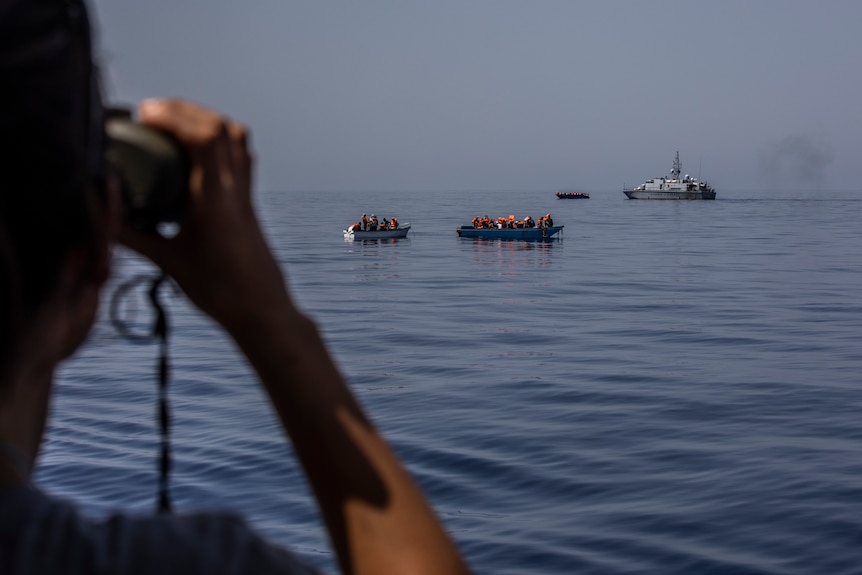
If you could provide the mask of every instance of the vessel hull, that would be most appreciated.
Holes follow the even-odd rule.
[[[456,231],[461,238],[473,238],[492,239],[515,240],[540,241],[550,239],[561,231],[564,226],[553,226],[546,228],[475,228],[472,226],[463,226]]]
[[[407,234],[410,229],[409,224],[394,230],[359,231],[343,230],[344,238],[348,240],[360,240],[365,241],[370,240],[395,239],[406,238]]]
[[[714,200],[716,196],[715,192],[706,191],[664,190],[624,190],[625,195],[630,199],[667,200]]]

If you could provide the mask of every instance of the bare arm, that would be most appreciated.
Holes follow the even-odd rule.
[[[252,167],[245,128],[213,112],[184,101],[145,101],[139,112],[141,121],[174,134],[188,148],[193,162],[191,207],[178,236],[168,240],[123,230],[122,241],[148,257],[176,280],[192,301],[226,329],[256,370],[302,463],[317,498],[343,572],[353,574],[468,573],[467,567],[416,484],[364,413],[335,366],[313,323],[293,305],[280,269],[258,225],[250,198]]]

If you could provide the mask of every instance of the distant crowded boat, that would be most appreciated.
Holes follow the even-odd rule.
[[[350,225],[347,229],[343,230],[344,238],[351,240],[373,240],[405,238],[411,227],[409,223],[399,224],[398,219],[393,216],[391,220],[384,218],[380,222],[374,213],[369,219],[366,214],[362,214],[360,221]]]
[[[652,179],[632,189],[623,189],[624,194],[630,199],[709,200],[714,200],[716,196],[715,190],[708,183],[699,181],[687,175],[680,179],[681,171],[679,156],[677,151],[669,178],[661,177]]]
[[[554,226],[550,213],[538,218],[538,223],[529,216],[517,221],[513,213],[506,217],[490,218],[486,215],[482,217],[477,216],[473,218],[472,225],[462,226],[456,230],[460,238],[468,238],[500,239],[515,240],[538,240],[549,239],[562,230],[563,226]]]
[[[588,192],[576,191],[558,191],[555,196],[559,199],[588,199],[590,196]]]
[[[350,226],[347,230],[343,230],[344,238],[350,240],[373,240],[388,239],[405,238],[411,227],[407,221],[404,225],[400,226],[396,229],[379,229],[372,231],[357,229],[354,228],[355,224]]]
[[[564,226],[553,226],[545,228],[477,228],[465,225],[456,230],[460,238],[476,238],[491,239],[518,240],[539,241],[549,239],[556,235],[562,230]]]

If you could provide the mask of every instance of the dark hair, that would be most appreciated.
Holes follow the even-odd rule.
[[[101,107],[91,53],[89,24],[82,0],[6,0],[0,8],[0,371],[7,369],[23,327],[53,292],[64,260],[71,249],[95,238],[92,214],[93,191],[101,190]]]

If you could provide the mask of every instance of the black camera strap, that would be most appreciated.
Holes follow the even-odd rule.
[[[157,509],[158,513],[170,513],[172,509],[169,491],[169,477],[171,469],[170,430],[170,415],[168,391],[169,375],[170,369],[168,347],[169,324],[167,314],[159,298],[160,288],[166,283],[167,277],[163,273],[157,276],[137,276],[121,284],[111,300],[110,318],[114,326],[126,339],[138,343],[149,343],[155,339],[159,340],[159,353],[157,367],[157,423],[160,433],[160,446],[157,466],[159,477],[158,482]],[[133,331],[128,322],[119,316],[121,305],[130,291],[147,282],[152,282],[147,292],[148,298],[154,312],[154,319],[149,333],[141,333]]]
[[[169,360],[168,353],[168,326],[167,315],[159,299],[159,288],[167,276],[161,274],[156,278],[151,287],[149,293],[156,316],[153,328],[153,337],[158,338],[159,347],[158,370],[158,422],[160,433],[158,511],[162,513],[171,513],[171,503],[169,493],[169,476],[171,468],[170,445],[170,413],[168,401]]]

